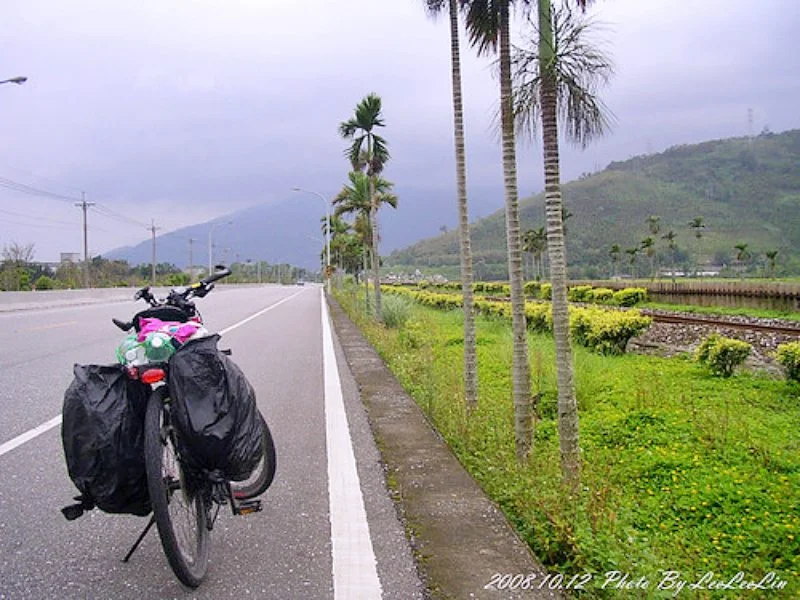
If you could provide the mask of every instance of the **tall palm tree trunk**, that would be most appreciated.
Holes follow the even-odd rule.
[[[372,268],[374,283],[375,309],[375,317],[378,322],[382,321],[381,295],[379,270],[380,266],[380,261],[378,251],[378,224],[377,219],[378,205],[378,201],[375,195],[374,182],[373,175],[368,175],[370,207],[371,245],[371,252]],[[373,158],[373,151],[371,139],[368,143],[368,154],[371,163]]]
[[[450,0],[449,7],[451,42],[452,85],[453,101],[455,150],[457,177],[457,188],[459,219],[461,280],[462,286],[464,321],[464,382],[466,407],[471,410],[477,406],[477,362],[474,311],[472,259],[466,181],[465,148],[463,118],[462,87],[461,82],[457,0]]]
[[[550,0],[539,0],[539,10],[541,94],[540,102],[541,106],[544,159],[545,194],[548,252],[550,263],[552,294],[553,327],[556,351],[558,399],[558,422],[562,471],[565,481],[575,489],[580,483],[580,455],[578,435],[578,418],[573,371],[573,361],[570,340],[566,277],[566,257],[563,230],[561,191],[560,187],[556,81],[551,67],[554,49]]]
[[[508,262],[511,292],[513,349],[512,369],[516,452],[518,460],[524,460],[530,453],[533,432],[532,403],[530,388],[530,368],[528,358],[528,342],[524,306],[521,240],[519,218],[511,73],[509,3],[504,1],[500,9],[500,98],[502,133],[502,152],[505,192]]]
[[[362,270],[364,279],[365,293],[365,310],[367,314],[369,314],[370,306],[369,283],[368,268],[368,256],[369,252],[368,250],[363,253],[362,260],[363,266]]]

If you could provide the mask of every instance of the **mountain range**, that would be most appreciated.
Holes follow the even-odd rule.
[[[572,215],[566,223],[571,278],[607,276],[611,271],[609,249],[616,243],[623,250],[639,246],[645,237],[653,237],[663,265],[667,263],[667,242],[661,238],[667,231],[675,231],[677,248],[671,255],[676,264],[695,261],[722,265],[735,262],[737,244],[747,244],[753,265],[764,262],[764,252],[777,249],[779,272],[800,274],[800,129],[776,134],[765,132],[755,137],[732,138],[670,148],[663,152],[611,163],[603,170],[562,185],[564,204]],[[257,205],[210,221],[167,233],[156,238],[157,261],[189,266],[189,238],[194,239],[193,264],[204,265],[208,262],[208,232],[214,224],[214,262],[257,260],[286,263],[317,270],[323,242],[320,228],[321,208],[319,201],[294,194],[281,201]],[[457,279],[459,260],[455,192],[449,189],[430,190],[398,184],[394,190],[399,198],[398,208],[380,211],[381,250],[385,265],[398,272],[426,268]],[[478,277],[507,278],[505,229],[502,190],[469,189],[473,254]],[[544,195],[538,194],[520,201],[522,231],[544,226]],[[132,265],[151,262],[151,240],[145,240],[136,246],[119,248],[104,254],[105,258],[127,260]],[[645,222],[650,215],[660,216],[660,233],[653,235]],[[700,216],[704,223],[699,240],[687,223]],[[624,251],[619,260],[622,273],[627,265]]]
[[[566,220],[568,261],[571,278],[608,276],[612,270],[609,251],[614,244],[621,246],[620,271],[628,267],[624,249],[640,247],[643,239],[653,237],[661,262],[731,265],[737,262],[737,245],[747,244],[748,268],[765,265],[765,252],[777,250],[778,273],[800,274],[800,129],[776,134],[766,131],[759,136],[727,139],[673,147],[663,152],[611,163],[603,170],[562,185],[563,201],[571,216]],[[458,278],[458,233],[454,231],[423,240],[388,256],[384,262],[394,271],[428,268]],[[504,210],[500,210],[472,224],[470,233],[477,276],[507,278]],[[539,194],[519,202],[522,231],[538,228],[545,225],[544,194]],[[650,232],[647,221],[649,216],[660,216],[658,234]],[[704,219],[699,239],[688,223],[698,217]],[[664,236],[669,231],[675,232],[677,249],[670,251]],[[642,270],[647,259],[638,258]]]
[[[192,260],[194,265],[206,265],[208,261],[208,239],[210,228],[216,224],[212,236],[214,262],[262,260],[272,263],[286,263],[309,269],[318,269],[323,242],[321,229],[322,207],[318,199],[293,195],[280,201],[256,205],[207,222],[186,227],[156,237],[156,261],[186,267],[189,263],[189,239],[194,239]],[[381,253],[387,253],[456,226],[457,214],[454,191],[430,191],[398,184],[394,190],[399,199],[398,209],[383,209],[380,216]],[[103,254],[104,258],[126,260],[133,265],[151,262],[152,242],[148,239],[134,246],[121,247]],[[471,215],[489,214],[502,205],[502,195],[487,190],[475,189]]]

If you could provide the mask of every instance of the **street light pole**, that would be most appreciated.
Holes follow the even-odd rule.
[[[215,228],[219,226],[226,225],[231,225],[234,221],[227,221],[229,222],[216,223],[212,225],[209,231],[208,238],[208,274],[210,275],[213,271],[212,241],[212,234]]]
[[[315,195],[321,199],[325,207],[326,221],[325,233],[326,253],[326,270],[325,274],[326,282],[326,290],[329,295],[331,292],[330,264],[330,229],[331,225],[330,204],[322,194],[297,187],[294,187],[291,191],[309,193]]]

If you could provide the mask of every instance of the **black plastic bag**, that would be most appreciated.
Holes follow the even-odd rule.
[[[142,516],[149,514],[151,509],[147,486],[144,455],[144,420],[149,388],[140,382],[129,379],[120,365],[75,365],[73,381],[66,391],[64,398],[62,428],[62,440],[69,476],[82,494],[75,499],[81,502],[62,511],[69,520],[82,516],[83,512],[96,506],[108,513],[124,513]]]
[[[189,468],[212,474],[222,475],[226,479],[236,481],[247,479],[262,457],[262,419],[256,405],[255,392],[238,366],[217,348],[218,334],[188,341],[169,359],[169,386],[174,423],[185,462]]]

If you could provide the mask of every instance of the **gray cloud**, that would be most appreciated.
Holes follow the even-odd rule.
[[[90,198],[134,219],[173,229],[256,203],[286,198],[294,184],[332,195],[345,181],[347,166],[336,128],[363,95],[373,90],[383,96],[393,158],[385,175],[402,186],[446,192],[454,189],[448,29],[444,20],[430,22],[418,1],[361,0],[273,2],[228,1],[111,3],[98,0],[64,3],[53,0],[9,0],[0,5],[2,76],[28,75],[27,85],[0,87],[0,175],[70,196],[86,189]],[[610,0],[597,2],[592,12],[607,25],[604,35],[618,72],[604,96],[619,120],[613,134],[582,152],[564,145],[562,174],[566,180],[619,159],[680,143],[747,133],[747,108],[753,108],[756,132],[767,123],[775,130],[799,127],[800,65],[792,25],[800,22],[800,6],[789,0],[708,0],[701,2]],[[497,100],[497,85],[488,60],[463,47],[468,163],[471,191],[502,205],[500,150],[490,124]],[[0,241],[36,241],[39,259],[55,259],[59,251],[81,249],[79,211],[67,203],[23,196],[0,189],[0,207],[23,217],[0,212]],[[146,231],[93,214],[91,246],[95,253],[145,238]],[[540,151],[535,143],[519,147],[520,191],[527,194],[541,189]]]

